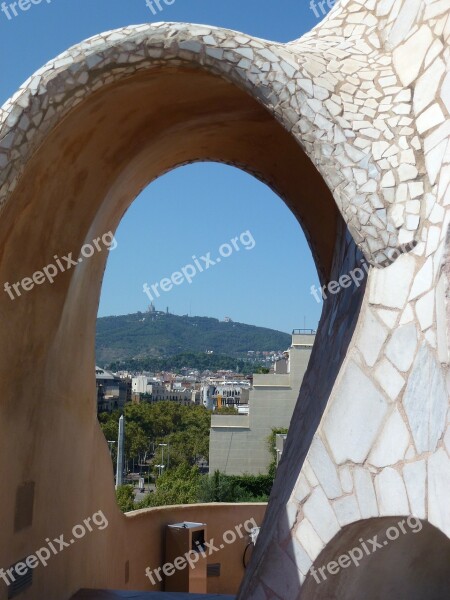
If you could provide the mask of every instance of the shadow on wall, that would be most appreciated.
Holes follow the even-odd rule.
[[[267,576],[263,572],[255,597],[267,597],[285,600],[448,600],[450,596],[450,540],[433,526],[412,516],[375,518],[359,521],[346,526],[330,541],[311,566],[311,559],[292,537],[292,517],[287,509],[281,518],[278,527],[279,536],[286,539],[271,547],[269,553],[272,568]],[[309,537],[309,549],[313,554],[315,544],[314,537]],[[301,585],[300,572],[307,573],[306,581]],[[328,525],[324,519],[324,529]]]
[[[270,589],[276,591],[284,600],[296,598],[300,587],[299,573],[297,569],[298,557],[290,546],[291,532],[297,515],[293,505],[289,505],[287,518],[286,508],[312,441],[325,409],[333,387],[346,355],[358,319],[365,290],[365,283],[359,287],[351,286],[325,301],[316,339],[307,370],[301,388],[299,398],[291,422],[288,438],[277,473],[262,531],[239,596],[240,600],[249,597],[259,579],[270,583]],[[330,280],[339,280],[340,275],[348,273],[361,262],[362,255],[345,225],[341,222],[335,245],[334,260]],[[294,561],[287,564],[290,556]]]
[[[389,517],[370,519],[354,523],[345,527],[327,546],[318,556],[297,600],[389,600],[444,600],[450,598],[450,540],[433,526],[414,517]]]

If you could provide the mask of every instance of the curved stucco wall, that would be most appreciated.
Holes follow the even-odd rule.
[[[78,255],[80,247],[116,227],[131,201],[147,183],[178,165],[197,160],[219,160],[243,168],[266,182],[281,195],[304,225],[323,279],[329,278],[337,232],[343,225],[328,189],[296,141],[264,107],[228,78],[219,76],[193,61],[171,59],[171,49],[165,61],[149,60],[144,68],[118,66],[127,58],[134,64],[126,30],[114,46],[101,42],[110,64],[99,63],[99,40],[92,41],[94,50],[73,66],[57,71],[52,63],[27,83],[25,88],[3,112],[4,124],[0,137],[7,166],[1,173],[5,195],[0,218],[1,281],[13,283],[51,263],[54,256]],[[0,564],[6,567],[41,548],[44,540],[64,533],[100,509],[110,522],[107,530],[90,535],[50,562],[47,568],[34,570],[34,583],[24,598],[67,598],[80,587],[152,588],[142,568],[149,543],[160,547],[161,540],[154,527],[143,526],[136,542],[136,529],[120,513],[115,502],[108,449],[96,420],[95,383],[93,378],[95,322],[106,253],[101,251],[75,268],[59,274],[52,285],[40,287],[11,301],[5,293],[0,299],[3,322],[0,338],[8,352],[1,355],[0,374],[5,390],[0,407],[4,451],[0,454],[1,472],[9,486],[0,489],[0,510],[9,527],[3,532],[0,547]],[[30,526],[15,527],[15,515],[23,482],[34,482],[34,511]],[[148,26],[138,40],[147,55],[159,52],[159,30]],[[175,26],[166,26],[164,32],[172,49]],[[180,36],[194,35],[185,26]],[[92,76],[92,86],[87,85],[86,72]],[[0,598],[7,594],[1,587]]]
[[[314,31],[289,45],[281,45],[221,29],[181,24],[141,25],[103,34],[72,48],[32,76],[0,112],[0,276],[11,283],[44,267],[54,255],[77,254],[81,246],[116,226],[131,201],[147,183],[176,166],[196,160],[218,160],[241,167],[259,177],[280,194],[303,225],[324,284],[358,268],[363,254],[373,265],[366,285],[346,287],[326,299],[315,348],[302,388],[261,537],[239,597],[297,599],[310,566],[345,527],[370,518],[413,514],[450,536],[449,494],[448,253],[445,248],[449,219],[449,70],[448,59],[449,18],[443,2],[342,1]],[[27,598],[64,598],[81,586],[125,587],[124,562],[132,541],[125,521],[114,504],[108,449],[94,417],[94,325],[106,255],[99,253],[52,283],[11,302],[5,293],[0,301],[4,324],[0,336],[5,352],[0,364],[4,393],[0,407],[4,451],[0,455],[1,471],[10,488],[0,488],[0,511],[6,522],[14,524],[14,491],[25,481],[35,481],[33,527],[5,531],[0,549],[0,562],[6,566],[34,551],[51,532],[58,534],[101,508],[111,521],[105,535],[85,541],[38,573]],[[131,566],[130,586],[144,580]]]

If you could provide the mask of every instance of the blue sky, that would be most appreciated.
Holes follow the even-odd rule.
[[[321,309],[310,293],[310,286],[318,281],[311,255],[299,225],[281,200],[263,184],[236,169],[222,165],[203,163],[177,169],[151,184],[134,202],[122,220],[116,235],[118,246],[110,255],[104,279],[99,315],[124,314],[145,309],[149,301],[142,288],[144,283],[155,284],[192,261],[192,255],[217,255],[218,247],[249,229],[257,245],[251,250],[242,249],[208,270],[197,275],[190,286],[185,283],[162,295],[155,303],[159,310],[169,306],[170,312],[222,318],[228,316],[237,321],[289,331],[296,327],[316,327]],[[295,39],[318,23],[307,0],[177,0],[170,6],[162,1],[163,11],[154,17],[144,0],[42,0],[41,4],[32,5],[26,13],[17,8],[18,16],[10,19],[0,11],[0,104],[7,100],[29,76],[46,62],[72,45],[100,32],[128,25],[154,21],[178,21],[211,24],[241,31],[260,37],[284,42]]]

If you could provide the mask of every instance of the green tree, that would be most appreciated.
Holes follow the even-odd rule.
[[[126,423],[125,428],[125,453],[130,458],[136,458],[147,451],[149,447],[149,440],[145,433],[144,429],[138,424],[135,422],[131,421]]]
[[[109,445],[113,464],[113,468],[115,466],[117,459],[117,451],[118,429],[118,423],[120,415],[119,411],[116,411],[112,413],[101,413],[98,417],[100,424],[102,430],[104,435],[107,442],[112,441],[116,443]]]
[[[267,502],[270,494],[273,483],[273,479],[268,475],[227,475],[216,470],[212,475],[202,477],[199,492],[199,502]]]
[[[244,490],[238,485],[233,486],[233,482],[225,475],[217,470],[211,475],[207,475],[202,478],[199,493],[199,498],[200,502],[237,502],[239,498],[244,495]]]
[[[255,374],[268,374],[270,373],[270,369],[259,365],[257,366],[256,366],[253,372]]]
[[[147,500],[149,506],[198,501],[198,494],[193,492],[193,477],[187,477],[187,489],[184,481],[177,481],[177,474],[181,479],[197,465],[200,459],[209,459],[209,438],[211,413],[202,406],[190,405],[186,406],[173,402],[167,401],[153,403],[129,404],[124,408],[125,422],[125,449],[128,459],[139,458],[154,445],[155,453],[150,465],[151,473],[155,474],[155,465],[165,464],[164,474],[158,480],[157,493],[151,494],[152,498]],[[109,414],[101,414],[99,418],[102,429],[107,440],[117,440],[120,412]],[[112,448],[114,461],[116,459],[117,443]],[[159,444],[167,444],[163,449]],[[192,472],[198,474],[198,468]]]
[[[272,461],[269,466],[268,473],[272,480],[275,478],[276,471],[277,465],[277,454],[275,445],[276,443],[276,434],[287,434],[289,429],[283,428],[272,428],[272,432],[267,439],[268,449],[272,457]]]
[[[156,484],[156,491],[147,495],[144,500],[139,503],[138,507],[142,508],[169,505],[188,504],[193,504],[198,502],[200,478],[198,467],[190,467],[186,464],[181,464],[176,468],[165,473],[158,478]]]
[[[217,409],[214,414],[225,415],[235,415],[239,414],[238,410],[233,406],[221,406],[223,407]]]
[[[134,493],[133,486],[129,485],[125,485],[117,487],[116,494],[117,503],[122,512],[128,512],[133,510],[136,508],[134,502]]]

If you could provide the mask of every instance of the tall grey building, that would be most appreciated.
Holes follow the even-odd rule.
[[[249,414],[229,415],[212,415],[210,437],[210,473],[219,470],[227,474],[252,474],[267,473],[272,458],[268,448],[268,440],[273,428],[288,428],[298,397],[300,388],[310,357],[315,338],[315,333],[306,333],[301,330],[293,330],[291,347],[285,352],[285,358],[277,361],[273,373],[263,375],[255,374],[249,396]]]

